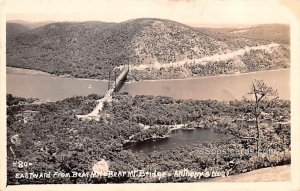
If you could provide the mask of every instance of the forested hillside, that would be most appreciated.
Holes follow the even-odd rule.
[[[246,47],[254,47],[260,45],[268,45],[270,41],[251,38],[249,36],[234,35],[213,30],[194,28],[174,21],[158,19],[135,19],[119,23],[93,22],[80,22],[82,23],[71,22],[53,23],[30,30],[23,30],[16,34],[12,28],[14,24],[10,23],[7,24],[7,65],[9,66],[32,69],[43,71],[58,75],[63,75],[84,78],[88,78],[107,79],[109,71],[116,67],[128,64],[134,66],[145,65],[150,68],[154,65],[161,65],[183,61],[192,62],[193,60],[218,54],[229,54],[233,51],[237,51]],[[274,60],[280,65],[275,63],[275,68],[268,65],[265,69],[283,68],[283,66],[288,66],[289,58],[289,47],[280,45],[274,51],[280,52],[279,57]],[[149,71],[145,70],[131,73],[134,80],[165,78],[162,76],[153,76],[143,77],[148,75]],[[206,72],[187,72],[183,75],[169,75],[173,78],[180,78],[206,75]],[[246,72],[238,68],[233,69],[225,65],[230,74],[237,71]],[[219,71],[209,73],[218,75],[223,73]],[[170,73],[174,73],[178,70],[185,70],[176,68],[176,70],[173,69]],[[258,54],[264,54],[263,50]],[[256,66],[254,70],[260,70]],[[255,55],[251,58],[256,60]],[[259,31],[255,32],[259,35]],[[274,65],[273,60],[271,65]]]
[[[265,167],[281,165],[290,163],[290,101],[280,100],[268,112],[272,117],[272,122],[267,122],[267,118],[261,118],[261,142],[262,148],[274,149],[272,153],[258,157],[252,153],[237,153],[233,155],[227,153],[201,154],[204,149],[232,149],[237,150],[254,149],[254,143],[236,138],[210,143],[196,143],[192,145],[163,151],[157,151],[147,154],[142,152],[134,153],[123,146],[130,141],[142,141],[168,135],[170,128],[177,124],[185,124],[189,127],[210,129],[217,132],[229,133],[232,127],[238,128],[241,133],[251,132],[251,128],[243,122],[243,116],[247,116],[250,112],[244,101],[219,102],[212,100],[176,100],[169,97],[114,95],[114,102],[105,105],[99,121],[84,121],[77,119],[75,115],[91,111],[99,98],[96,94],[85,97],[74,97],[52,103],[32,104],[32,101],[8,95],[7,124],[7,144],[8,184],[53,183],[85,183],[160,182],[180,182],[199,181],[192,177],[147,178],[148,177],[133,178],[126,176],[118,178],[101,177],[96,178],[72,176],[68,177],[43,178],[18,178],[16,174],[57,172],[67,174],[92,172],[94,164],[98,161],[105,160],[109,165],[109,171],[129,171],[135,169],[152,170],[171,172],[185,168],[195,171],[204,171],[210,169],[221,171],[228,169],[228,161],[235,160],[235,166],[229,175],[235,174]],[[27,167],[13,166],[13,160],[30,162],[34,165]],[[15,136],[19,139],[18,143],[11,141]],[[152,126],[146,129],[142,124]],[[21,100],[28,104],[19,104]]]
[[[14,39],[16,36],[21,34],[24,33],[28,32],[30,29],[20,24],[16,23],[7,23],[6,28],[6,37],[8,42],[14,41]]]

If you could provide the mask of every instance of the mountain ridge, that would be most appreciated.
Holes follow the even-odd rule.
[[[268,43],[261,40],[251,39],[229,35],[220,32],[202,28],[197,28],[173,21],[164,19],[150,18],[140,18],[126,21],[119,23],[111,23],[98,21],[80,22],[65,22],[51,23],[19,34],[7,41],[7,65],[9,66],[39,70],[59,75],[66,75],[83,78],[88,78],[107,79],[108,72],[117,67],[128,64],[132,65],[151,64],[157,63],[164,64],[186,60],[198,59],[202,57],[231,52],[249,46],[255,46]]]

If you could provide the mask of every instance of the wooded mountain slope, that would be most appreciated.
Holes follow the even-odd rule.
[[[13,23],[7,23],[7,34],[14,38],[7,38],[7,65],[9,66],[32,69],[43,71],[58,75],[64,75],[83,78],[89,78],[108,79],[108,71],[118,66],[129,64],[132,65],[148,64],[150,65],[156,63],[163,64],[176,62],[184,60],[198,59],[205,56],[228,53],[248,46],[249,47],[268,43],[263,41],[230,35],[212,30],[206,29],[197,29],[174,21],[158,19],[144,19],[131,20],[119,23],[111,23],[91,21],[92,22],[69,22],[53,23],[30,30],[25,30],[17,35],[11,30]]]

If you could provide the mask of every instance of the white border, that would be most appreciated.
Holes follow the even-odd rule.
[[[113,184],[91,185],[84,184],[82,185],[34,185],[6,186],[6,127],[6,100],[6,83],[5,54],[5,31],[6,19],[5,10],[3,5],[3,1],[0,1],[0,9],[1,21],[0,25],[1,35],[1,44],[0,87],[0,134],[0,141],[1,145],[0,149],[1,156],[0,161],[0,190],[61,190],[88,190],[100,189],[103,190],[129,190],[133,191],[148,190],[170,190],[174,191],[179,190],[210,190],[214,191],[221,190],[228,190],[232,191],[237,190],[254,190],[277,191],[289,190],[300,191],[300,154],[299,150],[300,142],[299,124],[300,104],[299,100],[300,96],[300,87],[298,83],[300,82],[300,61],[299,57],[300,53],[300,36],[299,32],[300,30],[299,26],[300,18],[297,20],[290,10],[291,41],[291,104],[291,124],[292,157],[291,172],[292,170],[291,182],[250,183],[252,182],[242,183],[217,183],[213,182],[207,183],[176,183],[154,184],[150,183],[144,184]],[[290,3],[298,0],[293,0],[286,3]],[[298,9],[294,7],[293,10]],[[298,10],[300,13],[300,6]]]

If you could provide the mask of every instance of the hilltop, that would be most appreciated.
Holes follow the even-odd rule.
[[[33,29],[39,27],[52,23],[56,22],[52,20],[36,22],[32,22],[21,20],[11,20],[7,22],[9,23],[13,23],[22,25],[29,29]]]
[[[18,35],[26,32],[30,30],[30,29],[26,27],[23,25],[16,23],[7,23],[6,26],[6,36],[9,42],[10,41],[14,39],[12,38],[14,38]]]
[[[9,66],[32,69],[43,71],[58,75],[64,75],[83,78],[88,78],[107,79],[109,71],[116,67],[129,64],[133,67],[130,75],[133,80],[148,79],[173,78],[182,78],[196,76],[216,75],[225,73],[244,72],[255,70],[272,69],[287,67],[289,56],[289,46],[280,46],[272,50],[276,51],[277,58],[273,61],[268,60],[268,63],[263,63],[264,67],[250,66],[245,68],[244,60],[240,63],[241,58],[228,65],[225,65],[225,70],[220,71],[216,69],[212,71],[210,64],[206,64],[205,69],[189,65],[196,60],[204,57],[215,56],[219,54],[230,54],[246,47],[253,47],[263,45],[268,45],[270,42],[203,28],[195,28],[174,21],[158,19],[142,18],[118,23],[96,22],[98,21],[86,22],[69,22],[53,23],[19,33],[13,38],[7,38],[7,65]],[[255,52],[251,52],[251,59],[255,59],[256,55],[267,59],[272,56],[269,52],[259,50]],[[154,65],[164,66],[171,63],[175,63],[162,74],[160,67],[153,68]],[[178,62],[186,62],[188,63],[184,67],[175,65]],[[213,67],[223,67],[224,63],[213,63]],[[12,33],[8,26],[7,31],[8,34]],[[150,74],[149,70],[151,70],[154,75]]]

